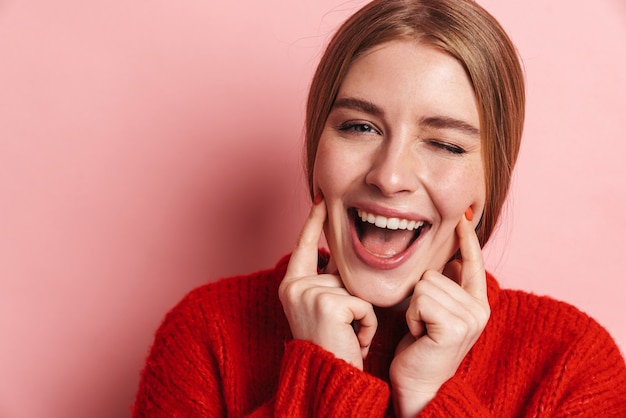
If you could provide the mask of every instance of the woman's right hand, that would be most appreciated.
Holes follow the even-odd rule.
[[[279,297],[290,326],[293,338],[312,342],[362,370],[363,360],[366,356],[377,327],[377,319],[371,304],[349,294],[345,288],[338,274],[317,274],[318,258],[318,244],[327,215],[325,202],[321,199],[316,199],[302,230],[290,259],[285,276],[279,288]]]

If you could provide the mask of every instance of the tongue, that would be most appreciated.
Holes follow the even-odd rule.
[[[414,235],[415,231],[401,230],[392,230],[377,227],[369,223],[362,223],[360,238],[362,244],[370,253],[384,257],[392,257],[403,251],[409,246],[410,242]]]

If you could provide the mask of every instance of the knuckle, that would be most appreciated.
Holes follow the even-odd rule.
[[[413,297],[414,303],[414,310],[418,310],[428,305],[429,305],[431,298],[428,294],[421,291],[420,292],[416,292]]]
[[[434,286],[433,280],[430,278],[423,278],[415,285],[413,294],[415,298],[417,298],[423,296],[429,293],[430,291]]]
[[[287,280],[283,280],[279,286],[278,291],[279,298],[282,302],[287,298],[288,294],[289,284],[290,284]]]
[[[482,329],[486,325],[491,315],[491,310],[489,306],[485,308],[480,310],[479,317],[479,323]]]
[[[418,283],[424,281],[422,282],[429,283],[434,283],[438,277],[439,273],[437,271],[433,270],[426,270],[423,274],[421,279]]]
[[[482,321],[480,317],[481,316],[477,316],[471,315],[467,317],[466,328],[467,328],[466,333],[471,333],[479,331],[482,327]]]
[[[316,312],[322,315],[327,315],[331,313],[335,310],[336,305],[334,295],[324,292],[317,295],[314,300],[314,305]]]
[[[313,287],[305,287],[301,289],[300,289],[296,292],[294,292],[294,299],[297,299],[305,303],[309,301],[316,301],[316,299],[318,292],[317,288]]]
[[[299,298],[302,291],[302,280],[283,280],[279,286],[279,291],[278,291],[281,302],[290,301],[294,300]]]
[[[284,305],[290,301],[291,299],[289,292],[284,288],[286,287],[280,287],[278,293],[279,299],[282,305]]]
[[[487,301],[478,301],[474,306],[472,310],[474,319],[478,324],[483,325],[487,323],[491,315],[491,309]]]
[[[459,320],[452,322],[449,326],[451,337],[456,341],[460,341],[464,339],[469,333],[470,329],[470,325],[466,322]]]

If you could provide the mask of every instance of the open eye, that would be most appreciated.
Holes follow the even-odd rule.
[[[340,131],[348,133],[365,134],[371,133],[376,134],[380,134],[380,132],[374,127],[371,124],[359,122],[347,122],[336,128]]]

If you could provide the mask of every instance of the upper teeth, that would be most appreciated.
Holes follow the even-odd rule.
[[[371,214],[364,211],[360,209],[357,209],[357,213],[361,220],[375,225],[381,228],[385,228],[393,230],[400,229],[404,230],[405,229],[411,231],[420,228],[424,223],[424,221],[419,221],[396,218],[388,218],[378,215]]]

